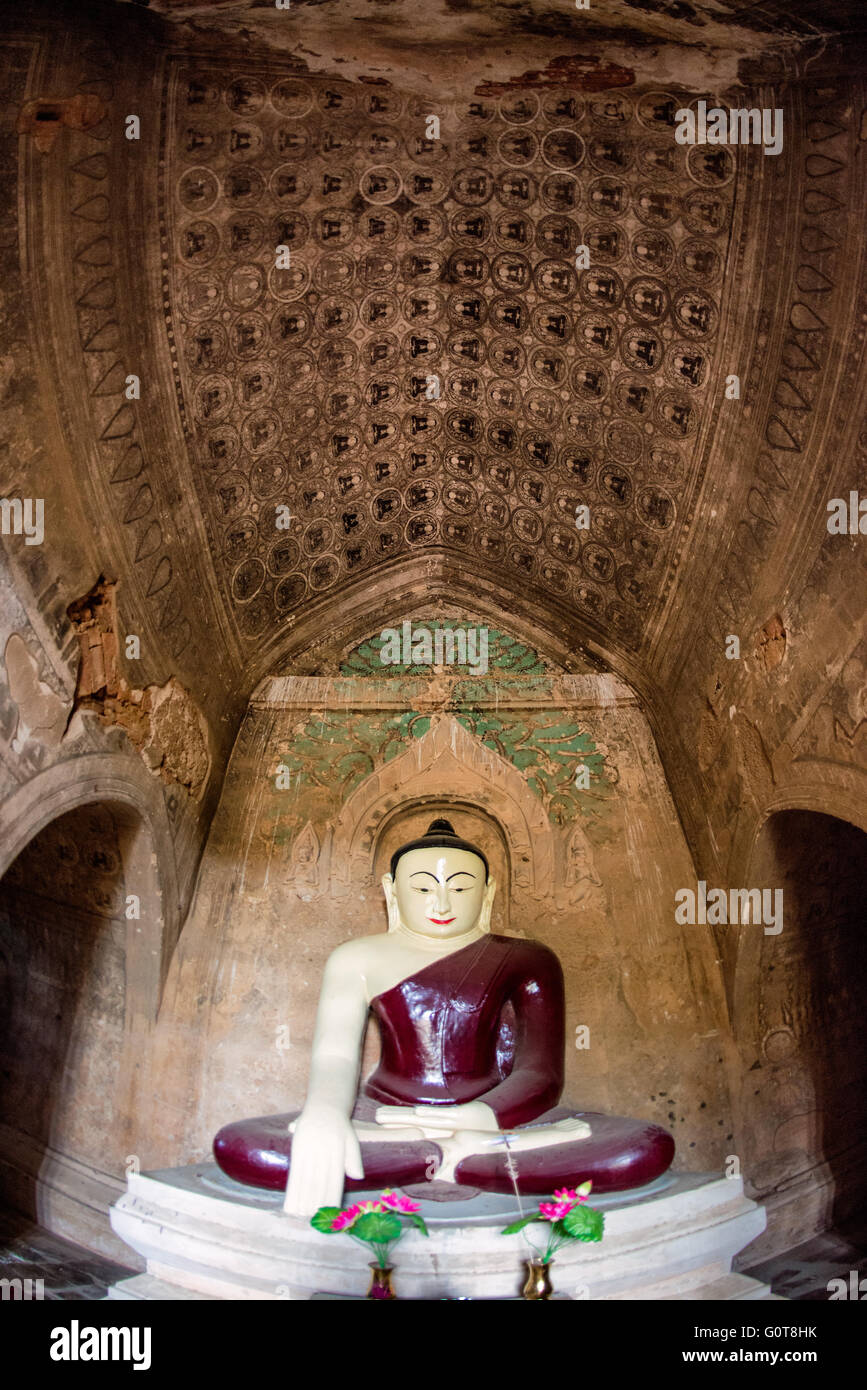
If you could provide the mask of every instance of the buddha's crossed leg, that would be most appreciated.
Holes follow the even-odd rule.
[[[430,1178],[443,1182],[456,1182],[456,1167],[466,1158],[496,1153],[506,1149],[511,1153],[527,1152],[575,1142],[591,1137],[591,1127],[586,1121],[572,1117],[533,1126],[509,1130],[492,1130],[448,1128],[448,1106],[442,1109],[442,1120],[435,1124],[422,1122],[407,1124],[407,1106],[379,1106],[375,1122],[353,1120],[353,1126],[360,1143],[420,1142],[425,1139],[433,1140],[442,1152],[441,1162]]]
[[[516,1175],[522,1194],[549,1194],[557,1188],[592,1179],[595,1192],[614,1192],[637,1188],[655,1180],[670,1166],[674,1145],[669,1133],[649,1121],[557,1108],[533,1123],[502,1132],[493,1123],[484,1129],[465,1114],[466,1130],[458,1130],[459,1108],[441,1106],[433,1117],[428,1106],[420,1117],[411,1106],[375,1106],[368,1100],[351,1121],[362,1147],[365,1178],[345,1180],[349,1192],[380,1186],[419,1185],[433,1178],[488,1192],[512,1192]],[[232,1122],[215,1139],[215,1157],[226,1175],[242,1184],[284,1191],[291,1160],[295,1115],[285,1114]]]

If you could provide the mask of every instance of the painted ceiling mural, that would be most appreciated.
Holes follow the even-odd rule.
[[[179,404],[217,574],[240,637],[251,645],[313,603],[401,558],[437,551],[561,610],[633,650],[672,577],[672,564],[699,480],[711,389],[719,395],[721,366],[713,359],[735,184],[733,151],[674,142],[675,93],[519,89],[447,104],[403,95],[388,85],[342,83],[259,63],[254,74],[213,61],[173,59],[166,68],[162,194],[166,314]],[[589,248],[590,269],[575,268],[577,247]],[[581,507],[590,507],[591,528],[580,529]]]

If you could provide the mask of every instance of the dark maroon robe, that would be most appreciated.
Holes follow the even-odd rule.
[[[502,1129],[528,1123],[557,1103],[563,1086],[564,1020],[564,983],[558,958],[548,947],[532,941],[490,935],[446,957],[433,961],[371,1002],[381,1033],[381,1062],[364,1087],[364,1094],[379,1102],[405,1105],[462,1103],[480,1099],[492,1108]]]
[[[577,1115],[591,1124],[592,1136],[513,1154],[512,1165],[522,1191],[540,1194],[590,1178],[597,1192],[623,1190],[647,1184],[669,1168],[675,1143],[666,1130],[645,1122],[557,1107],[563,1083],[564,1033],[564,983],[556,954],[539,942],[489,935],[447,956],[437,959],[371,1001],[381,1032],[381,1058],[354,1112],[357,1119],[374,1119],[376,1103],[450,1105],[480,1099],[492,1108],[503,1130]],[[286,1186],[293,1138],[286,1131],[293,1114],[239,1121],[224,1127],[213,1141],[216,1161],[229,1176],[245,1184],[281,1190]],[[435,1140],[361,1142],[364,1179],[346,1179],[346,1190],[423,1183],[443,1155]],[[461,1160],[456,1169],[457,1183],[489,1191],[513,1191],[504,1146]]]

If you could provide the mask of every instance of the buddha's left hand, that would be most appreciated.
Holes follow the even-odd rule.
[[[379,1106],[376,1112],[376,1122],[382,1126],[405,1125],[410,1115],[427,1130],[439,1130],[449,1132],[471,1130],[496,1132],[500,1129],[493,1109],[481,1100],[467,1103],[450,1105],[419,1105],[411,1108],[402,1106]]]

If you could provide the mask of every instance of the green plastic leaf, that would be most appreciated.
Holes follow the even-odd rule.
[[[339,1234],[332,1229],[334,1220],[340,1215],[341,1208],[335,1206],[333,1207],[321,1207],[313,1216],[310,1223],[317,1231],[327,1234]]]
[[[367,1242],[389,1242],[400,1238],[402,1231],[401,1223],[397,1216],[389,1212],[367,1212],[356,1221],[351,1229],[353,1235]]]
[[[406,1213],[405,1218],[409,1220],[415,1228],[421,1231],[426,1236],[430,1235],[423,1219],[418,1213]]]
[[[502,1230],[500,1234],[513,1234],[519,1232],[526,1226],[542,1219],[538,1213],[521,1218]]]
[[[604,1218],[602,1213],[593,1209],[582,1206],[577,1206],[565,1216],[562,1223],[565,1231],[573,1238],[585,1241],[599,1241],[603,1238]]]

